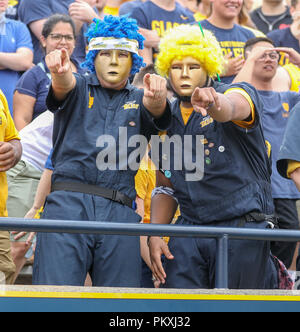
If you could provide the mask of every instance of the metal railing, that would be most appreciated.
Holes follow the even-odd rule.
[[[216,227],[194,226],[168,225],[140,224],[105,222],[79,221],[66,221],[29,219],[11,218],[0,218],[0,230],[57,233],[72,233],[113,235],[140,236],[158,236],[181,237],[215,238],[217,243],[216,260],[216,283],[215,287],[219,289],[228,289],[228,244],[229,240],[234,239],[244,240],[242,239],[267,241],[300,242],[300,230],[283,230],[236,228]]]

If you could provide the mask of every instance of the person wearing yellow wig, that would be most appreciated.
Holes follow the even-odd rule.
[[[227,85],[213,81],[222,70],[224,61],[220,47],[214,35],[198,26],[185,26],[175,28],[165,35],[161,42],[156,64],[157,72],[168,79],[177,96],[172,105],[172,123],[167,132],[165,143],[175,142],[173,150],[169,153],[162,153],[158,160],[152,157],[158,168],[156,187],[152,193],[151,222],[155,224],[170,223],[179,203],[181,214],[177,221],[177,225],[204,225],[213,227],[264,228],[272,227],[274,209],[271,193],[269,160],[260,122],[261,103],[254,88],[246,83]],[[159,237],[147,237],[154,274],[164,287],[173,288],[215,288],[216,243],[214,239],[190,238],[171,238],[168,245]],[[229,288],[255,289],[278,288],[278,282],[276,264],[270,252],[269,242],[260,241],[236,240],[229,242]],[[164,267],[161,262],[163,253],[167,259]],[[163,146],[162,151],[169,151]]]
[[[161,40],[160,45],[159,55],[157,59],[156,66],[157,72],[162,76],[169,77],[172,61],[176,59],[182,60],[186,56],[192,57],[199,62],[204,70],[209,76],[214,77],[223,70],[224,60],[223,54],[218,42],[211,31],[206,30],[204,37],[198,25],[188,26],[190,25],[184,25],[173,29],[171,33],[166,34],[165,37]]]

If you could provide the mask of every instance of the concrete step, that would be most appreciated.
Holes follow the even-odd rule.
[[[250,290],[207,290],[143,289],[107,288],[35,286],[4,286],[0,287],[0,312],[18,312],[23,311],[33,312],[37,311],[56,312],[112,312],[114,316],[118,316],[118,312],[134,312],[138,313],[149,312],[155,313],[157,317],[159,312],[174,313],[184,312],[186,317],[190,315],[185,313],[201,312],[300,312],[300,291],[272,291]],[[199,322],[199,317],[192,316],[194,323]]]

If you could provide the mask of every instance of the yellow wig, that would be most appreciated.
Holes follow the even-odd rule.
[[[181,60],[185,57],[189,56],[199,61],[202,67],[210,77],[214,78],[223,71],[223,66],[225,62],[221,47],[212,32],[203,29],[203,34],[198,25],[181,25],[168,31],[161,40],[159,47],[159,53],[156,62],[156,70],[159,75],[168,78],[171,65],[174,60]]]

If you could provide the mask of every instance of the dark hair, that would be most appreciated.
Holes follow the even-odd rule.
[[[247,41],[244,47],[244,53],[246,56],[246,51],[249,50],[251,51],[254,45],[260,42],[267,42],[271,44],[275,47],[274,41],[269,38],[265,37],[255,37],[257,38],[252,38]]]
[[[155,68],[153,64],[150,64],[140,70],[140,72],[136,74],[133,81],[133,85],[136,86],[142,86],[143,84],[143,80],[145,75],[149,73],[151,74],[155,74]]]
[[[73,32],[75,38],[76,34],[75,25],[71,17],[67,15],[58,14],[54,14],[47,19],[43,26],[42,32],[42,36],[45,38],[47,38],[51,33],[56,24],[60,23],[61,22],[66,23],[71,25]]]

